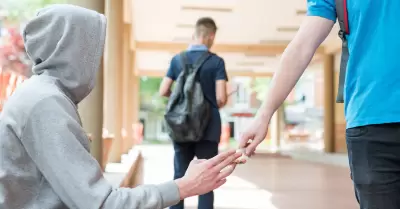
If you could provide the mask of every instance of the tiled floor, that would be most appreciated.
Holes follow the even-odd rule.
[[[219,189],[215,191],[215,203],[216,209],[358,209],[349,175],[348,168],[331,166],[286,158],[260,156],[251,159],[247,164],[239,166],[233,176],[229,177],[227,183]],[[173,154],[171,146],[161,146],[145,146],[141,148],[145,158],[145,183],[160,183],[172,179],[173,173]],[[191,209],[195,209],[197,204],[197,197],[186,199],[186,208]]]
[[[238,167],[233,176],[229,177],[227,184],[216,191],[215,205],[217,209],[329,209],[356,209],[357,205],[349,176],[348,168],[338,167],[293,160],[286,158],[274,158],[261,157],[251,159],[249,163]],[[172,148],[168,146],[142,147],[145,159],[145,183],[159,183],[171,179],[173,175],[173,170],[172,163],[173,155]],[[196,208],[197,198],[189,198],[186,202],[187,208]]]

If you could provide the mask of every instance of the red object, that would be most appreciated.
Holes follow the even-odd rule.
[[[349,27],[348,15],[347,4],[347,0],[343,0],[343,6],[344,16],[344,20],[345,30],[346,34],[350,34]]]
[[[134,137],[134,144],[141,144],[143,140],[143,125],[142,123],[138,123],[133,125]]]
[[[0,68],[4,71],[13,71],[25,76],[29,76],[30,72],[30,62],[26,54],[23,41],[23,38],[20,33],[16,28],[8,28],[7,30],[8,32],[6,36],[2,37],[4,44],[0,46]]]
[[[225,147],[229,145],[230,137],[230,128],[229,124],[223,124],[222,127],[220,141],[219,146],[221,147]]]
[[[2,41],[2,45],[0,47],[0,111],[1,111],[5,102],[8,98],[14,91],[17,86],[30,74],[30,62],[27,57],[25,52],[23,38],[20,33],[17,27],[13,28],[6,28],[7,31],[6,36],[1,37]]]
[[[25,78],[15,73],[10,71],[6,72],[2,71],[4,72],[0,72],[0,112],[2,109],[4,104],[10,95],[14,92],[16,88],[19,84],[17,83],[18,79],[18,78],[24,80],[25,80]],[[15,76],[14,79],[12,81],[13,76]]]
[[[254,114],[252,113],[232,113],[231,116],[240,117],[254,117]]]

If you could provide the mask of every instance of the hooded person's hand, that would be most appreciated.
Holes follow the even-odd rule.
[[[181,199],[188,197],[197,195],[201,195],[209,192],[220,187],[226,182],[226,178],[234,171],[236,164],[233,162],[242,155],[237,153],[233,150],[233,151],[224,152],[208,160],[200,159],[193,160],[190,164],[186,172],[185,176],[180,179],[177,179],[176,182],[179,188],[180,192]]]

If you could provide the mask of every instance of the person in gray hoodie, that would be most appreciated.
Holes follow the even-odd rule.
[[[225,152],[210,160],[196,160],[192,162],[186,174],[183,178],[157,185],[143,185],[133,189],[125,188],[114,189],[104,178],[100,166],[90,154],[88,137],[83,129],[76,106],[90,93],[95,84],[95,79],[103,52],[106,33],[106,20],[103,15],[93,11],[72,5],[53,5],[40,10],[35,18],[28,22],[23,34],[26,50],[33,63],[33,76],[20,85],[6,103],[0,115],[0,209],[63,209],[67,208],[80,209],[118,209],[122,208],[137,209],[156,209],[168,207],[187,197],[206,193],[221,186],[234,169],[231,163],[241,155],[233,151]]]

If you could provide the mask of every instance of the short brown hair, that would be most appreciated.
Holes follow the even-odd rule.
[[[199,19],[198,19],[195,26],[196,28],[196,34],[201,35],[201,34],[205,34],[216,33],[217,29],[217,27],[214,20],[212,18],[208,17],[203,17]]]

